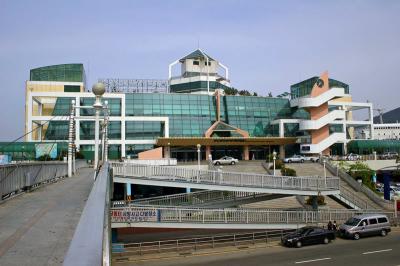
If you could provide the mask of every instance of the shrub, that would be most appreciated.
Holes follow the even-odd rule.
[[[318,196],[317,197],[317,204],[320,205],[325,205],[326,203],[325,204],[325,200],[324,196],[320,195]],[[307,206],[308,205],[312,205],[312,196],[309,196],[306,201]]]
[[[288,168],[284,166],[281,169],[281,174],[284,176],[297,176],[297,174],[295,170],[291,168]]]

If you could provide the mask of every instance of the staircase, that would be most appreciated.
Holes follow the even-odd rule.
[[[341,180],[340,185],[340,194],[330,196],[331,199],[349,208],[354,209],[380,209],[382,208],[370,199],[363,193],[355,190],[351,187],[345,182]],[[302,164],[291,164],[289,167],[295,169],[298,175],[317,175],[324,176],[324,170],[322,165],[317,163],[306,163]],[[332,208],[337,208],[327,200],[326,201],[328,206]],[[327,167],[327,174],[335,176],[336,174],[329,171]]]

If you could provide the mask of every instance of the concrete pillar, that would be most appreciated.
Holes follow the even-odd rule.
[[[311,196],[312,200],[312,209],[316,211],[317,209],[318,211],[318,197],[316,196]]]
[[[126,184],[126,200],[130,201],[131,199],[132,201],[132,197],[131,184]]]
[[[205,153],[206,159],[207,161],[210,157],[211,153],[211,147],[210,146],[206,146],[205,152],[206,154]]]
[[[280,159],[284,159],[285,157],[285,149],[284,145],[280,145],[279,148],[279,157]]]
[[[165,146],[164,149],[164,158],[168,159],[171,158],[171,150],[170,146]]]
[[[249,160],[249,147],[250,146],[247,145],[243,146],[243,154],[242,156],[244,160]]]

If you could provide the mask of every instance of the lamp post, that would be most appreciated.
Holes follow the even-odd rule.
[[[198,168],[200,171],[200,151],[201,145],[199,144],[197,144],[197,148],[198,158]]]
[[[327,188],[327,182],[326,167],[326,159],[324,158],[323,160],[324,174],[325,188]]]
[[[277,154],[274,149],[273,154],[273,174],[275,177],[276,173],[276,166],[275,161],[276,163],[276,156]]]
[[[73,147],[74,143],[73,138],[74,132],[74,128],[73,123],[74,125],[75,107],[75,100],[72,100],[71,103],[71,109],[69,121],[69,129],[68,148],[68,177],[71,177],[73,173]]]
[[[102,108],[101,98],[105,91],[105,87],[103,83],[97,83],[93,85],[92,90],[96,98],[95,97],[95,102],[93,106],[95,110],[95,147],[94,154],[95,152],[94,165],[94,169],[98,170],[96,169],[98,168],[99,154],[99,121],[100,111]]]

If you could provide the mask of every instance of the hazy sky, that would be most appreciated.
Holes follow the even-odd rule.
[[[0,140],[9,140],[23,134],[24,128],[25,81],[29,78],[29,70],[36,67],[66,63],[84,63],[89,86],[101,77],[130,78],[167,78],[169,63],[189,53],[198,46],[230,68],[230,78],[233,86],[266,95],[270,91],[275,95],[289,90],[290,85],[328,70],[331,77],[349,83],[351,92],[355,101],[372,101],[376,107],[382,107],[388,110],[399,107],[400,47],[400,1],[294,1],[202,1],[132,1],[75,1],[37,0],[33,1],[0,0],[0,105],[2,114],[0,133]]]

